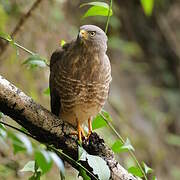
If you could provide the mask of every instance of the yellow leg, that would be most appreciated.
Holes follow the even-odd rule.
[[[69,134],[73,135],[77,135],[80,142],[82,142],[82,138],[86,138],[84,137],[86,136],[84,131],[80,124],[81,123],[77,120],[79,119],[76,119],[77,123],[77,131],[73,131]]]
[[[81,131],[82,137],[85,137],[86,136],[83,128],[80,126],[81,127]]]
[[[87,139],[88,139],[92,132],[92,125],[91,118],[92,117],[88,118],[88,132]]]
[[[78,123],[77,132],[78,130],[78,138],[81,143],[82,141],[82,136],[81,131],[82,133],[81,129],[82,129],[80,125],[79,121],[77,121]]]

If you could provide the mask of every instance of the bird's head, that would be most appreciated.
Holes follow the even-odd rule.
[[[107,37],[104,31],[100,28],[94,25],[83,25],[82,27],[81,25],[78,36],[78,41],[79,39],[81,43],[82,41],[84,45],[85,43],[85,45],[93,47],[93,49],[101,50],[106,51],[107,49]]]

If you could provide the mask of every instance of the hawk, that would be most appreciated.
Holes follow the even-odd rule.
[[[51,111],[65,121],[71,124],[77,128],[77,134],[80,141],[82,141],[82,137],[86,137],[84,131],[81,125],[86,121],[88,121],[88,127],[89,131],[87,137],[91,134],[92,130],[91,120],[100,112],[105,102],[108,97],[109,87],[111,80],[111,68],[109,59],[106,54],[107,46],[107,37],[104,31],[100,28],[94,25],[84,25],[80,27],[80,29],[77,38],[71,42],[66,44],[61,48],[57,50],[52,54],[50,62],[50,85],[51,107]]]

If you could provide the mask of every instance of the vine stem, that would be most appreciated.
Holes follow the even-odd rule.
[[[20,129],[9,124],[2,121],[0,121],[0,124],[2,124],[11,128],[26,135],[34,139],[35,137],[28,133],[23,131],[23,130]]]
[[[70,162],[70,163],[76,165],[74,166],[79,167],[81,168],[89,174],[96,180],[97,180],[99,179],[86,168],[78,162],[73,159],[61,150],[58,150],[52,146],[50,146],[47,144],[42,143],[48,147],[48,149],[49,149],[53,151],[60,156],[64,158]],[[2,121],[0,121],[0,124],[2,124],[11,128],[28,136],[37,141],[35,138],[35,137],[28,133],[23,131],[23,130],[20,129],[9,124]]]
[[[14,45],[28,53],[32,55],[33,55],[37,54],[31,51],[19,44],[15,42],[13,42]],[[9,40],[5,38],[1,37],[0,38],[1,39],[2,39],[10,43],[13,41],[11,40]]]
[[[37,55],[38,55],[38,54],[31,51],[23,46],[12,40],[8,39],[5,38],[0,36],[0,39],[7,41],[9,43],[14,43],[12,44],[19,48],[32,55],[32,56]],[[49,65],[45,59],[44,61],[49,68]]]
[[[116,130],[112,124],[112,122],[111,124],[103,114],[102,112],[98,113],[101,115],[110,128],[118,138],[119,140],[120,138],[120,141],[124,144],[125,144],[125,140],[123,138]],[[128,151],[133,159],[134,160],[141,171],[145,179],[146,180],[148,180],[146,175],[142,167],[138,161],[133,151],[128,149]]]
[[[109,22],[110,20],[110,15],[112,8],[112,4],[113,0],[110,0],[109,8],[108,13],[106,24],[105,31],[106,35],[107,34]]]

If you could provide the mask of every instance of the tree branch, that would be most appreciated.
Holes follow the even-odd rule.
[[[37,140],[46,144],[53,145],[57,148],[62,149],[64,153],[68,154],[69,156],[75,160],[77,160],[78,156],[78,148],[77,137],[71,135],[71,132],[75,130],[72,126],[66,123],[54,115],[42,106],[34,102],[33,100],[12,84],[1,76],[0,77],[0,111],[7,115],[13,119],[19,124],[28,130],[29,133]],[[138,180],[130,174],[115,160],[114,155],[110,148],[106,146],[103,139],[99,137],[95,132],[90,137],[89,141],[84,141],[83,144],[84,149],[90,154],[96,155],[102,157],[107,163],[110,169],[111,173],[111,179],[116,180]],[[92,169],[88,166],[88,164],[83,162],[83,164],[91,173]],[[77,169],[79,167],[74,167]]]
[[[42,1],[43,0],[36,0],[27,12],[26,14],[22,15],[19,21],[12,32],[10,36],[14,38],[16,35],[20,30],[27,20],[31,17],[32,13],[38,6]],[[8,43],[6,42],[1,45],[1,41],[0,43],[0,55],[2,55],[2,54],[6,49],[8,45]]]

